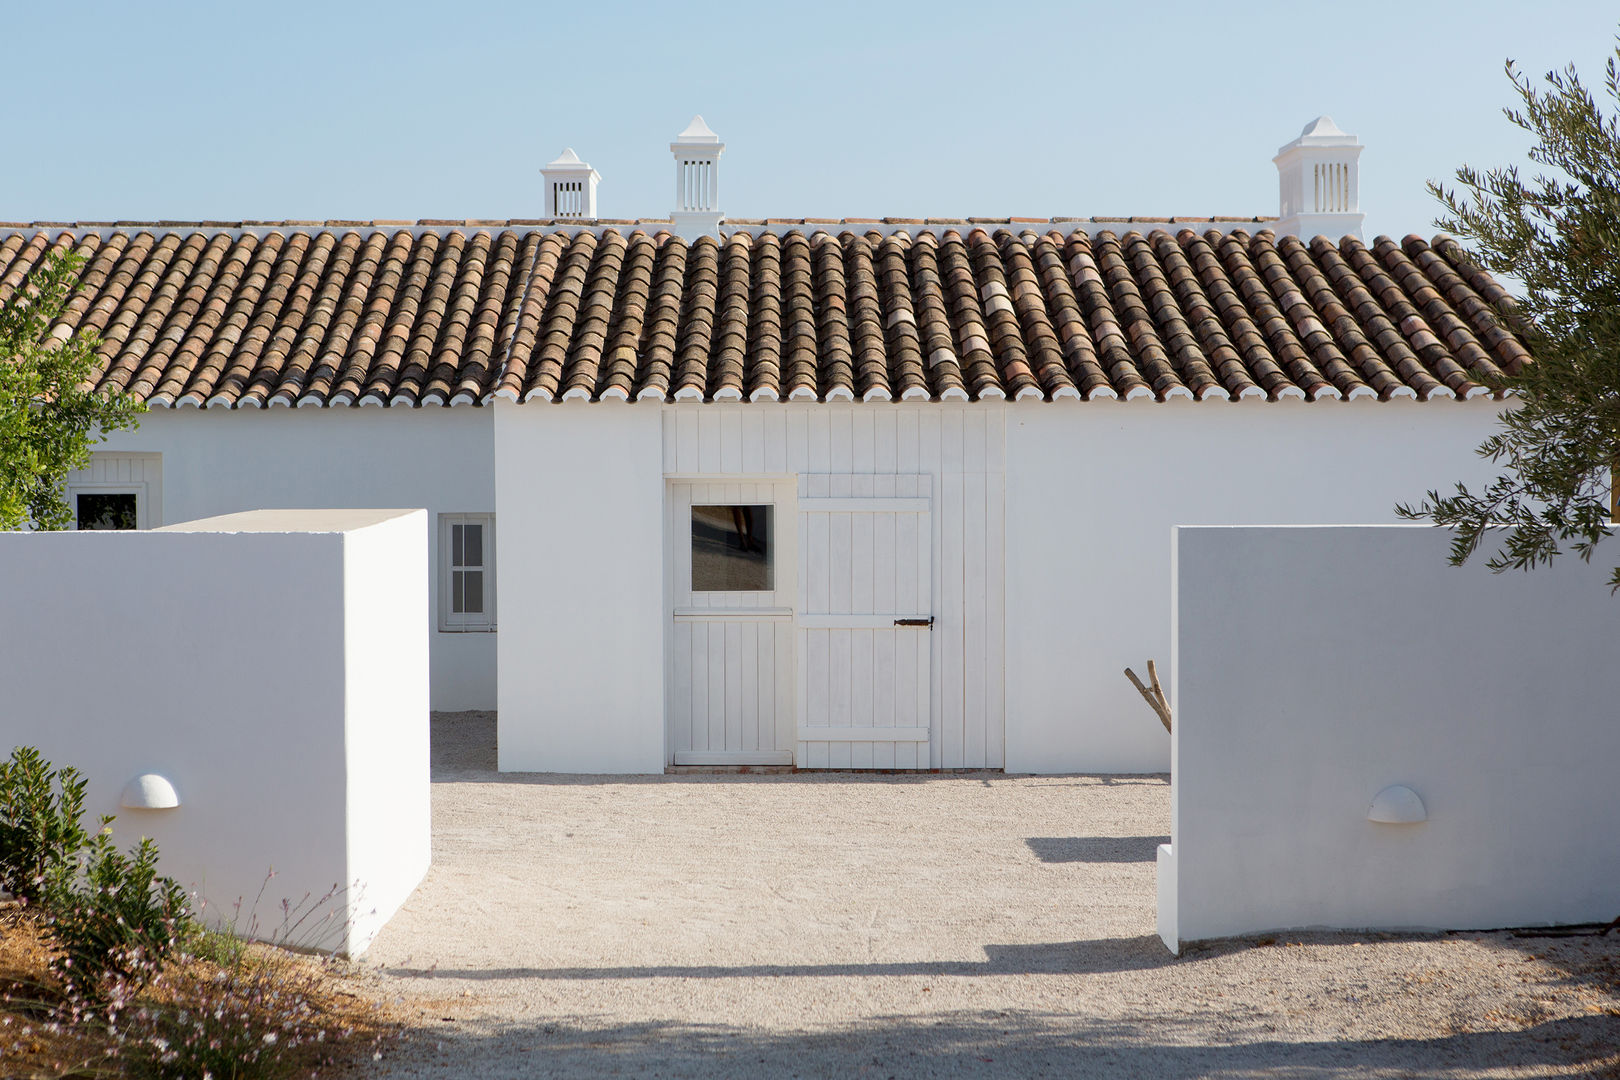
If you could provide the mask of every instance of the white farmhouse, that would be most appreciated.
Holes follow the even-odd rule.
[[[1356,140],[1321,117],[1278,153],[1282,218],[732,220],[720,210],[721,141],[699,118],[674,141],[677,203],[669,220],[598,218],[596,173],[570,150],[546,167],[545,219],[507,221],[40,223],[0,225],[0,302],[54,249],[82,252],[86,287],[55,334],[93,330],[102,338],[100,385],[134,392],[153,407],[138,431],[113,435],[69,486],[80,527],[147,527],[259,508],[426,507],[434,523],[431,694],[436,709],[498,709],[502,769],[650,773],[681,765],[796,765],[802,768],[1159,771],[1169,766],[1169,741],[1120,671],[1168,655],[1172,524],[1383,522],[1429,486],[1485,475],[1473,452],[1502,407],[1483,383],[1528,358],[1501,318],[1510,298],[1447,238],[1362,241]],[[245,566],[211,584],[221,596],[280,585]],[[242,656],[243,679],[296,677],[262,656]],[[1245,642],[1254,680],[1267,678],[1271,642]],[[1318,656],[1324,671],[1359,663],[1337,647]],[[1376,567],[1321,565],[1323,576],[1374,574]]]

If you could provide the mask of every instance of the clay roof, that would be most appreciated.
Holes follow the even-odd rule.
[[[84,254],[83,288],[53,334],[95,330],[100,338],[98,383],[162,405],[224,406],[475,403],[491,399],[842,400],[1233,398],[1470,397],[1489,393],[1480,380],[1520,367],[1529,354],[1496,315],[1513,301],[1448,238],[1335,242],[1143,219],[1118,227],[1060,228],[1047,223],[765,223],[688,243],[663,230],[596,223],[570,229],[515,223],[261,223],[0,225],[0,304],[52,248]]]

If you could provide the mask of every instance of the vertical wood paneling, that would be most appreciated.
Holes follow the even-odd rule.
[[[708,665],[707,678],[707,699],[710,705],[708,712],[708,741],[705,747],[711,750],[726,750],[726,723],[727,715],[725,634],[728,624],[715,622],[706,624]]]
[[[1004,524],[1005,472],[986,470],[985,544],[986,592],[986,642],[983,660],[985,675],[985,767],[999,769],[1005,767],[1005,547]]]
[[[874,636],[880,631],[862,630],[845,635],[849,643],[850,664],[851,726],[870,728],[874,725],[874,703],[875,693]],[[873,744],[869,742],[850,743],[852,769],[869,769],[873,767]]]
[[[985,455],[982,467],[987,473],[994,473],[1005,476],[1005,438],[1006,416],[1005,408],[990,408],[987,414],[987,434],[985,446]]]
[[[675,750],[689,750],[693,748],[692,732],[693,698],[691,658],[693,654],[691,623],[674,623],[673,628],[673,643],[671,652],[676,661],[672,664],[671,685],[670,747],[666,750],[666,762],[672,762]]]
[[[880,514],[871,516],[868,526],[871,532],[870,543],[875,558],[871,584],[873,610],[886,612],[903,610],[896,606],[896,587],[899,570],[896,556],[899,539],[899,519],[904,517],[916,520],[916,515]],[[914,550],[914,546],[905,550]]]
[[[983,768],[985,764],[984,734],[987,600],[985,560],[985,473],[966,471],[963,475],[963,576],[962,604],[963,650],[963,731],[962,766],[969,768]]]
[[[765,416],[769,414],[756,408],[738,407],[741,419],[740,442],[741,461],[740,468],[746,474],[759,475],[766,472],[765,433]]]
[[[744,624],[736,622],[717,624],[716,628],[723,636],[723,648],[725,688],[725,709],[723,721],[723,732],[724,746],[729,749],[746,749],[743,733],[744,678],[742,672],[744,665],[743,638]]]
[[[683,540],[671,546],[674,575],[672,580],[676,595],[684,595],[691,590],[691,558],[687,540],[690,536],[691,522],[692,488],[681,484],[672,495],[672,505],[673,519],[671,523],[672,534]]]
[[[788,472],[787,457],[787,413],[781,408],[769,408],[764,410],[755,410],[755,414],[762,417],[762,442],[763,464],[761,471],[769,474],[778,475]]]
[[[720,448],[721,438],[721,427],[717,416],[711,414],[706,410],[698,411],[698,459],[697,472],[708,474],[721,472]]]
[[[942,618],[936,623],[937,651],[945,656],[939,672],[941,735],[939,746],[942,768],[963,768],[964,713],[962,667],[964,660],[963,587],[964,480],[962,470],[964,409],[949,409],[940,416],[941,492],[939,583],[938,601]]]
[[[714,620],[686,613],[670,623],[666,760],[680,763],[678,755],[696,753],[708,763],[723,763],[727,754],[793,753],[795,665],[789,653],[791,622],[747,615],[749,609],[790,607],[794,604],[798,543],[792,486],[780,481],[763,481],[739,474],[733,479],[673,482],[667,492],[666,580],[671,607],[714,611]],[[691,587],[690,517],[692,504],[774,505],[775,589],[766,591],[692,592]],[[680,458],[684,417],[676,416],[664,445]],[[690,426],[693,431],[705,424],[723,433],[724,424],[699,412]],[[700,434],[691,445],[701,446],[705,440]]]
[[[721,428],[719,468],[715,471],[731,474],[739,474],[743,472],[743,405],[725,406],[718,413]]]
[[[899,431],[895,415],[891,410],[875,414],[873,429],[873,472],[880,475],[891,475],[899,471],[898,462],[898,441]]]
[[[933,597],[937,623],[928,643],[929,663],[919,665],[919,678],[929,679],[930,725],[930,768],[942,768],[943,717],[942,670],[949,661],[939,623],[949,616],[942,603],[942,533],[946,526],[940,479],[941,460],[941,408],[920,408],[917,412],[917,473],[933,477],[930,494],[941,511],[934,515],[933,532],[926,538],[930,548],[928,592],[919,594]]]
[[[828,410],[829,422],[830,455],[827,471],[837,474],[847,474],[852,470],[854,438],[853,433],[854,407],[842,407]]]
[[[903,719],[897,715],[897,687],[914,685],[914,673],[902,671],[896,661],[897,633],[874,631],[871,636],[870,668],[866,675],[871,681],[871,700],[862,722],[874,727],[880,717],[886,724],[892,716],[895,723],[914,725],[914,712]],[[884,769],[897,768],[895,743],[886,742],[871,744],[871,755],[865,767]],[[880,673],[893,673],[893,677],[880,677]]]
[[[985,732],[987,715],[986,666],[988,603],[986,552],[986,479],[984,469],[988,431],[988,412],[984,408],[963,411],[963,637],[963,768],[986,767]]]
[[[829,697],[830,677],[830,658],[828,646],[829,631],[817,629],[806,630],[805,664],[801,675],[808,687],[805,716],[827,715],[832,708]],[[827,743],[809,743],[808,768],[827,768],[829,763]]]
[[[692,733],[690,750],[709,750],[709,681],[710,677],[708,624],[694,623],[692,627],[692,648],[690,664],[692,683]]]
[[[794,748],[797,737],[796,687],[798,678],[794,665],[795,634],[791,623],[777,622],[772,625],[776,653],[770,661],[775,689],[775,748],[781,750]]]
[[[700,471],[699,439],[698,425],[701,411],[695,408],[674,408],[669,410],[678,420],[678,459],[675,468],[669,471],[680,473],[696,473]]]
[[[897,509],[815,508],[815,498],[861,501],[916,490],[919,479],[856,473],[805,476],[800,511],[806,548],[803,615],[833,619],[833,626],[805,626],[801,677],[808,687],[801,722],[809,732],[819,728],[928,727],[927,630],[886,626],[889,617],[932,613],[929,588],[917,588],[919,574],[926,574],[932,533],[929,514]],[[917,768],[919,745],[927,762],[927,742],[862,739],[811,739],[800,744],[806,767],[855,768]],[[911,607],[897,607],[904,582]],[[839,614],[853,617],[848,625],[837,625]]]
[[[851,418],[851,458],[850,471],[858,474],[873,472],[876,466],[876,414],[868,409],[855,408],[848,411]]]
[[[843,605],[911,609],[908,599],[922,596],[937,620],[933,633],[890,637],[877,631],[835,642],[823,630],[800,637],[788,624],[739,624],[712,641],[713,632],[671,631],[672,667],[704,674],[687,685],[672,671],[670,737],[679,746],[686,723],[692,739],[762,748],[797,744],[796,717],[812,706],[836,708],[854,724],[875,724],[914,698],[927,703],[930,743],[873,745],[870,767],[1002,767],[1005,736],[1004,460],[1006,409],[993,404],[763,404],[666,407],[663,444],[666,472],[713,477],[720,484],[712,501],[774,502],[776,491],[757,477],[799,475],[801,497],[927,497],[934,507],[927,534],[907,533],[906,515],[811,514],[801,537],[790,514],[777,511],[777,602],[804,611],[837,611]],[[850,764],[868,766],[862,746],[799,743],[800,765],[820,768],[848,753]],[[921,553],[911,574],[883,570],[882,551],[908,549]],[[690,510],[670,515],[670,544],[685,550]],[[715,607],[755,607],[755,593],[711,594]],[[875,673],[891,669],[922,688],[900,696]],[[681,575],[690,576],[688,555],[668,560],[672,595],[680,597]],[[809,686],[804,673],[815,663],[828,677],[818,686]],[[718,662],[722,681],[710,685],[710,668]],[[726,725],[715,731],[707,723],[714,714]]]
[[[939,709],[937,695],[940,682],[937,666],[941,652],[936,625],[935,630],[923,635],[916,635],[912,647],[915,688],[912,706],[916,713],[916,724],[930,726],[931,736],[929,744],[920,744],[915,750],[916,768],[938,768],[941,759]],[[916,538],[917,551],[914,581],[918,608],[924,597],[931,598],[929,610],[937,613],[940,609],[936,592],[931,591],[936,573],[936,533],[933,527],[919,525]],[[921,715],[921,702],[928,702],[928,715]]]
[[[916,407],[903,407],[891,414],[896,431],[896,471],[906,475],[928,471],[919,457],[919,424],[921,413]]]
[[[785,471],[794,474],[803,474],[809,472],[809,420],[810,410],[803,406],[787,406],[785,414],[786,442],[785,455]]]
[[[851,611],[853,573],[852,562],[852,543],[853,515],[846,513],[825,514],[830,532],[829,562],[827,568],[830,595],[827,607],[821,610],[832,613],[847,613]],[[812,564],[810,572],[813,578],[817,573],[817,564]]]
[[[808,418],[809,435],[808,442],[808,455],[804,469],[812,473],[828,473],[832,471],[831,424],[831,409],[819,409],[810,411]]]

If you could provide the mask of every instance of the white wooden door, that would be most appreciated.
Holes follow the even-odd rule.
[[[792,765],[794,748],[792,627],[797,544],[791,482],[766,480],[753,482],[670,482],[668,492],[668,564],[672,617],[669,636],[666,761],[675,765]],[[726,567],[726,541],[735,541],[743,558],[733,567]]]
[[[862,769],[929,768],[932,603],[931,477],[924,475],[801,475],[799,490],[801,603],[797,620],[800,694],[797,764],[802,768]]]

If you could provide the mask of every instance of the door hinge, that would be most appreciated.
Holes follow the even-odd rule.
[[[926,618],[897,618],[892,621],[895,626],[919,627],[927,627],[931,629],[934,623],[934,617],[930,616]]]

